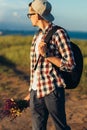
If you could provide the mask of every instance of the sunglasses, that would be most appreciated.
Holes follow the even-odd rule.
[[[28,13],[27,16],[29,18],[33,15],[37,14],[35,13]]]

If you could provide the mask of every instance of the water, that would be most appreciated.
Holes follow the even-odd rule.
[[[29,31],[31,30],[27,31],[22,31],[18,30],[20,31],[16,30],[1,30],[0,33],[0,35],[24,35],[22,36],[30,35],[34,35],[34,33],[37,32],[33,30]],[[70,38],[79,39],[86,39],[87,41],[87,32],[80,32],[72,31],[68,31],[68,33],[70,37]]]
[[[33,30],[29,31],[25,30],[27,31],[21,30],[1,30],[0,33],[2,35],[25,35],[23,36],[28,35],[34,35],[35,31]]]
[[[72,32],[68,31],[68,33],[70,37],[70,38],[79,39],[86,39],[87,41],[87,32]]]

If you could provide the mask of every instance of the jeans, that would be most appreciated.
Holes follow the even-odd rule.
[[[64,89],[62,88],[58,88],[56,89],[48,95],[42,98],[37,98],[36,91],[32,90],[30,94],[30,105],[32,117],[32,130],[47,130],[47,122],[49,114],[50,114],[54,122],[56,130],[71,130],[69,126],[67,125],[66,121],[65,106],[65,96]]]

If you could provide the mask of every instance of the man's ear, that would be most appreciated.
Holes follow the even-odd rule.
[[[38,20],[42,20],[42,17],[38,14],[37,13],[38,17]]]

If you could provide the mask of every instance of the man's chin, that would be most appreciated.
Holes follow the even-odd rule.
[[[38,27],[35,25],[33,25],[33,27]]]

